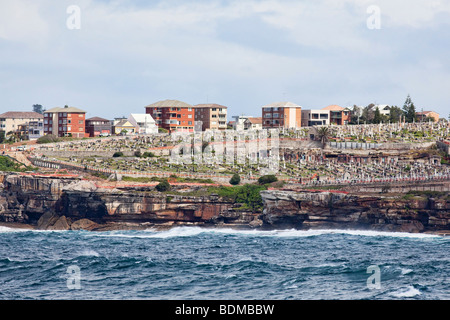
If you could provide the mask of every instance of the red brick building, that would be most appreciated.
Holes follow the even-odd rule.
[[[65,106],[64,108],[53,108],[44,112],[44,135],[51,134],[55,135],[59,137],[76,137],[78,138],[88,136],[85,132],[85,116],[86,112],[78,108]]]
[[[164,100],[152,104],[145,107],[146,111],[146,114],[150,114],[153,118],[158,128],[162,128],[168,130],[169,132],[180,131],[194,132],[195,111],[194,107],[187,103],[181,101],[175,100]]]
[[[112,131],[112,125],[110,120],[98,117],[93,117],[85,120],[85,130],[89,137],[96,137],[101,135],[99,134],[106,134],[111,135]]]
[[[323,110],[328,110],[330,113],[330,124],[341,125],[348,124],[351,118],[351,113],[349,109],[348,108],[344,108],[337,105],[331,105],[322,109]]]
[[[276,102],[262,107],[262,126],[264,129],[273,128],[301,128],[301,106],[298,105],[291,102]]]

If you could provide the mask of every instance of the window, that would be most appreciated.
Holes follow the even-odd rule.
[[[217,111],[217,108],[212,108],[212,111]]]
[[[79,120],[79,124],[83,124],[83,120]]]
[[[192,121],[190,121],[189,120],[188,125],[192,125]]]
[[[67,117],[67,113],[63,113],[63,117]]]
[[[189,113],[188,118],[192,118],[192,114],[190,114]]]
[[[192,107],[191,109],[189,106],[188,111],[192,111]]]
[[[65,118],[63,121],[63,124],[67,124],[67,120]]]
[[[71,120],[69,118],[68,123],[71,124]]]
[[[273,113],[273,117],[276,118],[280,117],[279,116],[279,114],[277,113]]]
[[[69,126],[67,127],[68,131],[71,131],[71,129],[72,131],[71,126]]]
[[[59,120],[58,123],[61,124],[62,124],[62,120]]]
[[[48,119],[45,119],[44,122],[44,124],[48,124]]]

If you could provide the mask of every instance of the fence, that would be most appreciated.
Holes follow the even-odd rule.
[[[431,147],[435,142],[410,143],[370,143],[350,142],[329,142],[328,145],[330,148],[341,149],[369,150],[371,149],[388,150],[406,150],[421,149]]]
[[[87,171],[101,173],[108,175],[114,174],[135,177],[152,177],[169,178],[172,174],[182,178],[219,180],[227,183],[233,175],[229,174],[213,173],[215,174],[196,173],[157,171],[147,171],[143,172],[127,171],[122,171],[97,167],[86,165],[81,165],[58,160],[51,160],[35,158],[28,158],[35,166],[56,169],[64,169],[82,171]],[[402,185],[410,183],[439,182],[450,180],[450,174],[435,174],[433,175],[425,175],[418,177],[404,177],[382,178],[360,179],[348,179],[312,180],[299,182],[299,178],[278,178],[282,181],[305,186],[322,186],[345,185],[373,185],[377,184],[384,185]],[[252,182],[256,181],[260,176],[245,176],[242,181]]]

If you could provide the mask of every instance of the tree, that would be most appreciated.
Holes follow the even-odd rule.
[[[364,108],[363,108],[361,117],[360,122],[372,123],[374,118],[374,111],[373,107],[376,106],[372,103],[370,104]]]
[[[241,179],[239,175],[239,174],[236,173],[234,174],[233,175],[229,182],[232,185],[238,185],[240,183]]]
[[[377,106],[374,112],[374,116],[373,121],[374,124],[379,124],[381,121],[382,120],[381,113],[378,106]]]
[[[170,190],[171,186],[167,180],[165,180],[161,181],[156,187],[156,190],[160,192],[164,192]]]
[[[262,176],[258,179],[258,183],[261,185],[262,185],[278,181],[277,177],[274,175],[264,175],[266,176]]]
[[[324,148],[327,141],[328,142],[330,135],[329,128],[325,126],[318,128],[318,136],[319,138]]]
[[[416,119],[416,112],[414,104],[411,99],[409,93],[408,95],[403,106],[403,110],[405,117],[406,122],[411,123],[415,121]]]
[[[391,106],[389,114],[389,121],[392,123],[396,123],[400,121],[400,118],[403,114],[402,109],[396,106]]]
[[[42,113],[46,110],[44,110],[42,105],[38,104],[34,104],[33,107],[33,111],[38,113],[40,114],[44,114]]]

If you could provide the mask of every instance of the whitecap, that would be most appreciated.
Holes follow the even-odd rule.
[[[278,230],[235,229],[229,228],[212,228],[193,226],[181,226],[162,231],[152,228],[147,229],[143,231],[123,231],[103,233],[95,233],[94,236],[107,237],[134,238],[160,238],[162,239],[178,237],[192,237],[204,234],[217,234],[239,236],[266,237],[293,238],[310,237],[337,234],[342,234],[358,236],[375,237],[388,237],[411,238],[417,238],[421,239],[428,238],[443,238],[442,236],[429,234],[406,233],[398,232],[390,232],[363,230],[320,229],[308,230],[298,230],[294,229]]]
[[[404,288],[392,293],[392,295],[398,298],[411,298],[421,294],[421,292],[417,289],[412,286],[408,286],[407,288]]]
[[[82,256],[90,256],[99,257],[100,255],[99,253],[91,249],[87,249],[83,251],[79,254]]]
[[[402,268],[401,269],[401,274],[404,275],[408,274],[414,271],[412,269]]]

